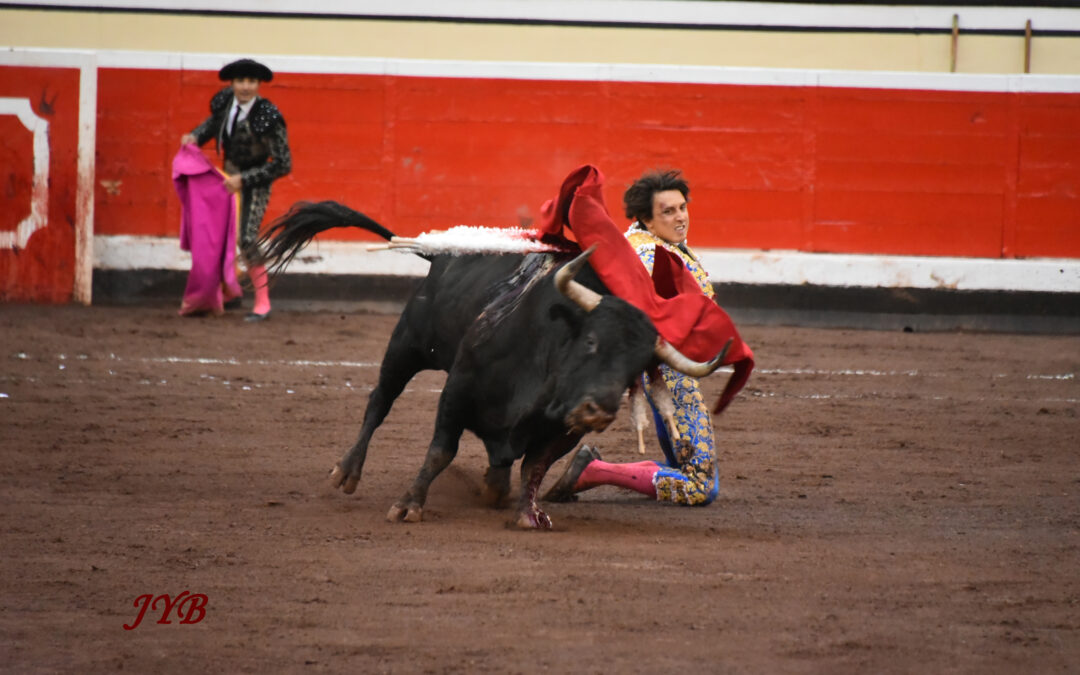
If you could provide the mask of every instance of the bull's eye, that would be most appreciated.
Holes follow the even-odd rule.
[[[599,341],[594,333],[588,333],[585,339],[585,343],[586,353],[592,355],[597,354],[599,346]]]

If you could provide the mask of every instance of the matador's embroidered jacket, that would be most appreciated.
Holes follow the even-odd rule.
[[[226,86],[212,97],[210,104],[211,115],[191,132],[200,147],[214,137],[219,152],[224,151],[226,173],[240,173],[243,182],[240,224],[241,248],[249,248],[257,238],[260,225],[269,200],[271,182],[291,172],[291,157],[285,121],[277,107],[267,99],[260,97],[256,99],[246,119],[237,123],[231,136],[224,132],[234,100],[234,95],[230,86]]]
[[[656,246],[661,246],[679,257],[697,281],[703,292],[710,298],[715,298],[715,293],[707,272],[689,247],[685,245],[681,247],[667,242],[644,229],[636,221],[630,228],[625,235],[651,274]]]
[[[704,505],[712,502],[718,495],[718,474],[711,417],[696,379],[661,365],[661,373],[676,405],[675,419],[677,428],[684,441],[680,447],[672,447],[661,417],[654,412],[659,437],[668,465],[661,466],[653,478],[658,500],[687,505]],[[673,253],[684,263],[706,295],[713,298],[715,293],[706,271],[688,246],[673,245],[654,235],[635,223],[625,234],[644,265],[652,273],[656,248],[660,246]]]

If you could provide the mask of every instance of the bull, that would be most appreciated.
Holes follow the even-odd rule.
[[[448,374],[437,408],[434,432],[424,462],[411,486],[390,508],[387,518],[393,521],[420,522],[430,484],[454,459],[463,430],[470,430],[483,442],[488,458],[484,491],[487,502],[501,506],[509,498],[512,464],[520,458],[521,488],[515,523],[525,529],[551,529],[551,521],[537,503],[536,494],[550,466],[573,448],[586,433],[602,431],[613,421],[624,393],[641,373],[662,362],[689,375],[704,376],[718,367],[728,348],[705,364],[687,358],[662,339],[646,314],[610,293],[586,262],[592,250],[581,254],[423,255],[432,263],[428,274],[408,301],[391,336],[379,372],[378,383],[369,396],[358,439],[331,471],[331,482],[347,494],[353,493],[360,479],[371,439],[408,382],[421,370],[443,370]],[[278,274],[317,233],[337,227],[357,227],[391,240],[395,234],[365,215],[337,202],[297,203],[261,237],[262,262]]]

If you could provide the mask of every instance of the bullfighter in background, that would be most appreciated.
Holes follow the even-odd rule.
[[[240,195],[239,218],[239,244],[255,293],[254,309],[244,319],[248,321],[262,321],[269,317],[271,309],[265,266],[257,264],[257,243],[261,223],[268,205],[272,182],[291,172],[291,158],[285,120],[278,108],[269,100],[259,96],[260,84],[273,80],[273,72],[266,66],[251,59],[240,59],[224,66],[219,72],[219,79],[230,83],[214,95],[210,102],[210,115],[192,131],[181,138],[181,145],[193,144],[202,146],[213,137],[219,153],[224,152],[225,187],[232,193]]]

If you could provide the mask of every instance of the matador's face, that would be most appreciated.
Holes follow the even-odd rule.
[[[687,239],[689,224],[688,204],[686,199],[679,190],[666,190],[654,193],[652,201],[653,211],[652,217],[643,223],[649,232],[671,244],[681,244]]]
[[[253,78],[237,78],[232,80],[232,90],[237,101],[241,104],[245,104],[254,98],[258,93],[260,84],[260,80]]]

